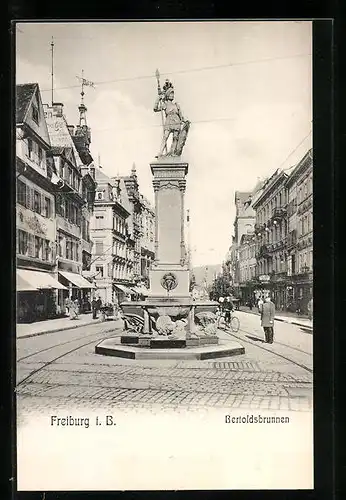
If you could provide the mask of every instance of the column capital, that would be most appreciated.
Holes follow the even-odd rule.
[[[155,192],[157,192],[159,190],[160,184],[160,180],[155,179],[151,182],[153,183],[154,191]]]

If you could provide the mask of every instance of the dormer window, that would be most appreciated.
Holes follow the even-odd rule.
[[[103,200],[104,198],[104,191],[97,191],[96,194],[96,200]]]

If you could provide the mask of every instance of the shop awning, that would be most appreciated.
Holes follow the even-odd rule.
[[[90,278],[93,279],[98,273],[99,275],[99,273],[95,271],[91,271],[83,270],[82,272],[82,276],[86,278]]]
[[[142,287],[131,287],[131,288],[136,294],[147,295],[148,295],[148,290],[146,288]]]
[[[85,289],[95,288],[95,285],[84,278],[80,275],[76,273],[73,273],[65,271],[59,271],[59,274],[63,276],[67,280],[78,288]]]
[[[129,288],[123,285],[119,284],[114,284],[115,287],[118,288],[118,289],[126,294],[129,294],[131,295],[135,292]]]
[[[24,269],[17,269],[17,291],[25,291],[45,289],[65,289],[67,288],[60,283],[48,273],[39,271],[28,270]]]
[[[16,290],[19,291],[32,291],[37,290],[37,288],[33,286],[28,282],[25,280],[17,273],[16,286]]]

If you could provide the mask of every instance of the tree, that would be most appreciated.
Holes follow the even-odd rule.
[[[214,280],[210,292],[210,299],[218,301],[220,297],[230,296],[234,294],[234,290],[229,272],[225,268],[222,274],[218,275]]]

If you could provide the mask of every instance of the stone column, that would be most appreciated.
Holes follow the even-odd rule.
[[[184,215],[184,196],[186,185],[186,177],[189,165],[178,158],[161,158],[155,163],[150,164],[153,177],[153,184],[155,195],[155,262],[150,273],[150,297],[167,297],[167,291],[165,285],[165,278],[173,279],[174,285],[170,290],[169,296],[189,298],[189,270],[185,261]]]

